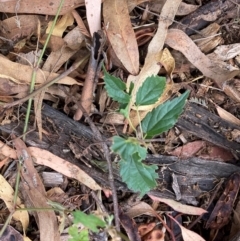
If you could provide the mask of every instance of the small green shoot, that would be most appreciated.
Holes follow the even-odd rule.
[[[69,229],[69,234],[73,237],[68,241],[89,241],[89,235],[88,230],[90,230],[93,232],[99,232],[99,228],[104,228],[107,226],[106,222],[101,219],[98,217],[92,214],[90,214],[88,215],[78,210],[73,212],[74,221],[74,225],[72,225]],[[79,231],[78,227],[76,225],[80,223],[84,225],[84,227],[83,229]]]
[[[156,187],[157,183],[156,180],[158,176],[156,172],[158,166],[154,165],[146,165],[141,162],[146,158],[147,152],[147,146],[144,142],[144,140],[138,140],[132,137],[124,138],[117,136],[113,136],[113,143],[111,147],[112,151],[116,153],[120,156],[120,174],[123,180],[132,191],[139,192],[142,196],[152,189]],[[174,126],[182,112],[190,91],[186,91],[185,93],[178,97],[168,101],[158,106],[148,113],[141,123],[142,136],[144,139],[148,139],[160,134],[168,130]],[[109,96],[120,104],[120,113],[124,115],[124,117],[128,119],[130,125],[132,126],[129,116],[129,111],[131,99],[132,98],[131,93],[126,93],[126,84],[121,80],[109,74],[104,67],[104,74],[105,88]],[[141,106],[155,104],[159,99],[163,93],[166,86],[166,77],[150,76],[144,82],[136,94],[136,99],[134,104],[137,108]]]

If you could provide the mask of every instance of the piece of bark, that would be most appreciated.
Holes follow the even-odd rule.
[[[240,4],[240,0],[230,1],[232,0],[220,0],[216,1],[210,1],[206,4],[202,6],[195,11],[185,17],[178,23],[175,23],[170,27],[179,29],[183,31],[188,35],[191,35],[196,33],[197,32],[193,30],[198,30],[202,29],[211,23],[217,20],[222,17],[227,18],[232,18],[238,14],[237,5],[238,4]]]
[[[156,164],[160,167],[158,171],[159,177],[158,181],[159,187],[149,193],[160,197],[176,199],[172,187],[172,173],[174,173],[180,188],[181,194],[181,201],[197,205],[196,197],[203,192],[212,190],[216,184],[216,181],[220,178],[229,176],[235,172],[240,171],[240,167],[227,163],[215,161],[210,161],[194,157],[186,160],[182,160],[177,157],[160,155],[156,157],[149,155],[146,161],[148,163]],[[82,140],[81,144],[87,146],[95,142],[94,136],[88,127],[71,119],[64,114],[44,104],[43,113],[45,121],[43,127],[51,133],[47,136],[43,135],[43,141],[39,142],[37,131],[32,131],[27,135],[26,142],[28,145],[37,147],[48,150],[54,154],[78,166],[98,182],[103,187],[109,187],[109,183],[106,172],[93,163],[91,163],[91,168],[87,166],[82,162],[76,159],[72,153],[64,151],[69,149],[68,144],[72,139],[72,135]],[[183,114],[178,121],[177,125],[204,139],[217,144],[233,151],[240,150],[240,143],[228,141],[225,134],[218,132],[225,129],[239,129],[239,128],[223,120],[206,109],[194,103],[189,103],[185,109]],[[4,126],[0,126],[0,130],[9,133],[13,133],[18,136],[22,134],[23,122],[18,123],[12,123]],[[122,182],[117,170],[115,168],[114,177],[117,190],[129,191],[125,184]],[[100,164],[104,163],[102,157],[95,158]],[[217,130],[208,119],[215,121],[212,123],[218,123]]]

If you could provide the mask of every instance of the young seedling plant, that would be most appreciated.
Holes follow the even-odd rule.
[[[120,156],[120,160],[119,164],[120,168],[120,174],[123,181],[127,184],[128,188],[136,192],[140,192],[141,196],[145,194],[150,190],[155,188],[157,184],[156,180],[158,176],[156,170],[158,169],[156,165],[145,165],[142,161],[146,159],[147,151],[147,145],[144,140],[149,139],[168,130],[174,126],[182,112],[189,94],[188,90],[184,94],[171,100],[169,100],[160,105],[159,105],[146,115],[144,119],[139,123],[142,139],[138,139],[133,137],[123,138],[119,136],[113,136],[113,143],[111,146],[111,150]],[[122,80],[111,75],[104,69],[104,76],[105,88],[108,94],[113,100],[118,102],[120,107],[120,111],[128,121],[130,126],[132,126],[129,116],[129,109],[132,97],[131,94],[133,87],[133,83],[127,92],[127,86]],[[139,113],[138,111],[139,107],[155,104],[163,93],[166,86],[166,78],[157,76],[148,76],[141,86],[137,91],[134,105],[135,105],[138,117]]]

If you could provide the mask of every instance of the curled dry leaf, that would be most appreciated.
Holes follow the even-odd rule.
[[[65,14],[59,19],[54,27],[52,34],[53,35],[58,37],[62,37],[63,33],[66,29],[67,27],[72,25],[74,21],[73,15],[70,13],[66,13],[68,14]],[[53,21],[51,21],[48,23],[48,27],[46,31],[46,34],[49,34],[51,28],[53,23]]]
[[[139,55],[137,43],[135,35],[132,27],[128,10],[127,1],[125,0],[120,1],[116,0],[105,0],[103,4],[103,13],[105,26],[108,38],[111,44],[113,49],[117,56],[124,66],[131,74],[136,75],[139,70]]]
[[[235,68],[229,69],[230,66],[227,66],[224,62],[218,61],[217,64],[215,58],[214,60],[209,58],[199,50],[199,49],[195,44],[183,31],[176,29],[170,29],[168,33],[165,43],[170,46],[170,47],[183,53],[188,60],[206,76],[214,80],[217,85],[221,88],[226,80],[228,80],[240,73],[238,69]]]
[[[175,210],[182,213],[192,215],[201,215],[207,212],[207,211],[201,208],[196,207],[183,204],[182,204],[171,199],[161,198],[151,195],[148,196],[152,199],[152,200],[162,202],[173,208]]]
[[[127,211],[127,215],[132,218],[143,215],[144,214],[152,216],[157,216],[157,215],[154,209],[148,204],[144,202],[141,202],[136,205],[135,205],[129,209]]]

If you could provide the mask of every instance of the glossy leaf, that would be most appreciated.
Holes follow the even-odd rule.
[[[120,103],[124,104],[129,103],[130,99],[130,95],[125,92],[126,88],[126,84],[120,79],[111,75],[104,69],[104,76],[105,88],[109,96],[110,97],[114,100]]]
[[[179,97],[176,98],[170,101],[168,101],[157,107],[147,114],[147,116],[143,119],[142,123],[142,127],[143,133],[144,133],[146,138],[151,138],[156,135],[168,130],[174,126],[177,121],[178,118],[182,112],[185,105],[186,100],[189,94],[189,91],[187,91]]]
[[[136,95],[136,106],[149,105],[156,103],[157,100],[159,99],[163,92],[165,88],[166,82],[166,78],[164,77],[154,76],[147,77],[147,78],[139,89]]]
[[[129,188],[130,189],[136,192],[140,192],[142,196],[152,189],[156,187],[157,184],[155,179],[159,176],[157,174],[155,171],[158,167],[155,165],[146,165],[141,162],[141,159],[137,152],[133,154],[128,156],[129,157],[125,160],[121,160],[120,163],[120,174],[122,178],[122,180],[126,183]]]

